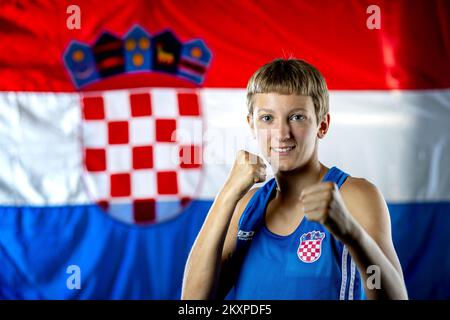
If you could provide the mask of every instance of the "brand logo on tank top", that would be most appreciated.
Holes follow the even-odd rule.
[[[247,231],[239,230],[237,236],[239,240],[247,241],[248,240],[252,240],[254,233],[254,231]]]
[[[325,233],[320,231],[312,231],[304,234],[300,238],[300,243],[297,252],[299,259],[303,262],[308,263],[312,263],[316,261],[320,258],[322,250],[322,242],[325,237]]]

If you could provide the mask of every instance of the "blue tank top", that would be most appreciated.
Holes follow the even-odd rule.
[[[307,299],[313,300],[332,299],[365,299],[364,291],[358,270],[345,245],[334,237],[322,224],[303,218],[296,230],[288,236],[283,236],[272,233],[265,225],[264,218],[267,205],[274,193],[276,185],[275,179],[271,179],[253,195],[240,219],[235,258],[240,259],[240,272],[234,287],[226,298],[231,299],[284,299],[288,300]],[[339,189],[349,175],[335,167],[331,167],[322,181],[334,181]]]

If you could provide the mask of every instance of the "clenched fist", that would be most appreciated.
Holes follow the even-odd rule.
[[[341,196],[336,184],[333,182],[322,182],[305,188],[302,192],[300,197],[300,201],[303,206],[305,217],[309,220],[318,222],[324,225],[335,237],[344,242],[351,233],[354,226],[355,221],[347,209]]]
[[[229,188],[238,194],[239,198],[249,191],[253,184],[265,181],[266,177],[266,166],[263,161],[259,156],[243,150],[239,150],[237,154],[236,159],[233,166],[226,183]]]

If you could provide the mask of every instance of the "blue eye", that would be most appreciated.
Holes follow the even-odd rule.
[[[271,120],[272,120],[272,116],[268,115],[264,115],[260,117],[261,120],[265,122],[267,122]]]
[[[295,114],[291,116],[290,119],[290,120],[294,120],[295,121],[300,120],[302,121],[306,119],[305,116],[304,116],[300,114]]]

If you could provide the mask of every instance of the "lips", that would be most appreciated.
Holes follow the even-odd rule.
[[[285,146],[281,147],[272,147],[271,149],[276,152],[279,153],[287,153],[295,148],[295,146]]]

